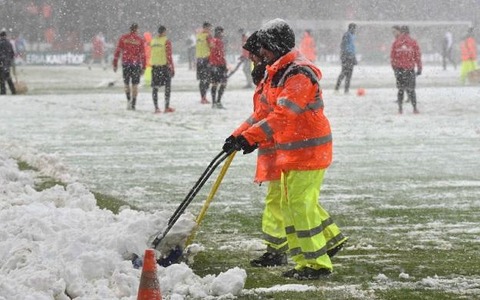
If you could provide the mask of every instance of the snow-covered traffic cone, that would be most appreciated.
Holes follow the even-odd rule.
[[[155,251],[152,249],[147,249],[144,256],[143,265],[140,282],[138,293],[137,300],[162,300],[159,281],[157,276],[156,267],[157,264],[155,256]]]

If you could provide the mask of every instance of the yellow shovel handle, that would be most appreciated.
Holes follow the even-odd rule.
[[[212,201],[214,196],[218,189],[236,153],[236,151],[234,151],[227,159],[224,164],[216,180],[213,185],[207,198],[199,214],[196,219],[196,227],[193,231],[192,233],[187,240],[186,245],[187,246],[191,243],[194,238],[196,233],[196,229],[198,228],[204,217],[209,206]]]

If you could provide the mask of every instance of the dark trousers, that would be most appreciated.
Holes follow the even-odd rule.
[[[406,69],[394,68],[394,72],[396,80],[396,85],[398,89],[397,98],[398,106],[401,111],[405,92],[407,93],[408,101],[410,101],[414,109],[416,108],[417,102],[415,89],[416,85],[416,77],[414,69]]]
[[[165,65],[163,66],[152,66],[152,80],[151,84],[152,88],[152,97],[155,109],[158,109],[158,93],[159,87],[164,86],[165,88],[165,109],[169,108],[170,101],[171,87],[171,75],[169,67]]]
[[[205,98],[210,84],[210,67],[208,58],[197,58],[197,80],[199,80],[199,85],[200,93],[202,98]]]
[[[6,83],[7,83],[12,94],[16,94],[16,91],[15,86],[10,75],[10,73],[9,69],[2,69],[0,73],[0,93],[1,95],[5,95],[6,93]]]
[[[356,64],[355,58],[348,57],[343,59],[342,60],[342,67],[341,72],[337,80],[337,82],[334,89],[338,91],[343,80],[344,78],[345,80],[344,89],[345,93],[349,92],[351,77],[352,77],[354,65]]]
[[[446,70],[447,64],[447,59],[454,67],[455,70],[456,68],[456,62],[453,60],[452,55],[452,50],[451,48],[449,49],[444,49],[442,53],[442,60],[443,70]]]

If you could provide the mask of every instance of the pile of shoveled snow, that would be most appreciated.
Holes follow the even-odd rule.
[[[135,211],[125,207],[117,216],[110,211],[99,209],[92,193],[81,183],[73,182],[64,187],[58,185],[46,190],[39,192],[34,189],[35,171],[20,171],[15,160],[0,151],[0,283],[1,299],[54,299],[59,300],[75,298],[80,299],[136,299],[141,271],[132,267],[132,263],[126,257],[133,252],[143,254],[148,247],[151,236],[165,228],[170,212],[151,212]],[[246,271],[236,267],[218,275],[198,276],[185,264],[177,264],[166,268],[158,267],[158,274],[162,294],[176,300],[185,297],[206,299],[215,297],[232,298],[243,290],[246,278]],[[36,161],[33,157],[23,155],[24,161]]]

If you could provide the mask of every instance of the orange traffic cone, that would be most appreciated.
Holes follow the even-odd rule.
[[[153,249],[146,249],[145,252],[140,282],[138,293],[137,300],[162,300],[159,281],[157,277],[156,268],[156,262],[155,253]]]

